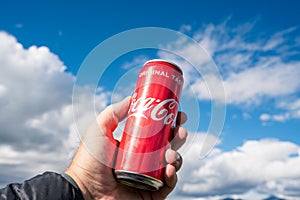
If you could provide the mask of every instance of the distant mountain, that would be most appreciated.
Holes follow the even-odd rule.
[[[277,196],[271,196],[262,200],[284,200],[286,199],[275,197]]]
[[[279,198],[275,196],[271,195],[273,196],[271,196],[267,198],[261,200],[286,200],[282,198]],[[220,200],[243,200],[241,199],[227,198],[225,198],[223,199]]]

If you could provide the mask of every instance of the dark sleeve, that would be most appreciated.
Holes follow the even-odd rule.
[[[9,184],[4,188],[0,190],[0,200],[34,200],[32,199],[41,200],[84,200],[81,192],[74,181],[69,176],[65,175],[64,176],[53,172],[45,172],[44,174],[36,176],[31,179],[19,184]]]

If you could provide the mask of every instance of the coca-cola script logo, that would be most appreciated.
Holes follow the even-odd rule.
[[[177,115],[177,110],[179,106],[179,103],[174,99],[169,99],[161,100],[157,98],[151,97],[149,97],[145,98],[141,97],[137,99],[137,93],[134,93],[133,98],[129,112],[128,118],[132,117],[148,119],[150,116],[152,120],[157,121],[163,120],[164,124],[170,124],[175,125],[175,123]],[[144,114],[147,113],[149,114]]]

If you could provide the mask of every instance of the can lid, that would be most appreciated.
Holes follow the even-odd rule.
[[[178,65],[173,62],[167,60],[161,59],[151,59],[153,60],[149,60],[143,64],[145,65],[152,62],[159,62],[166,63],[173,66],[175,68],[182,74],[183,74],[182,70]]]
[[[115,174],[118,182],[122,183],[123,184],[141,189],[155,191],[159,190],[159,188],[163,186],[163,182],[162,181],[151,176],[135,172],[128,171],[124,170],[115,170]]]

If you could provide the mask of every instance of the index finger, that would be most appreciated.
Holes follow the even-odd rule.
[[[186,113],[185,113],[181,111],[179,111],[177,116],[176,123],[176,127],[181,125],[185,123],[186,122],[188,117],[187,117]]]

